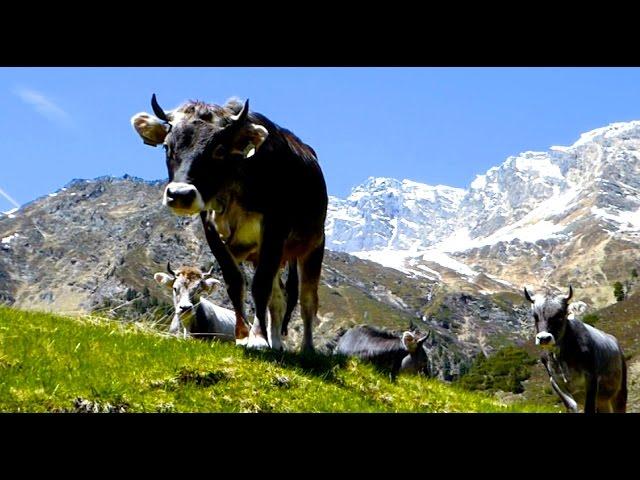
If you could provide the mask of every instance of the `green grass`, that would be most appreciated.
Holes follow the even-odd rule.
[[[466,391],[433,379],[401,376],[395,384],[368,364],[341,357],[260,351],[249,351],[231,344],[169,338],[140,325],[123,323],[90,317],[72,318],[0,307],[0,412],[116,411],[135,412],[536,412],[559,411],[551,408],[524,404],[507,406],[484,394]]]

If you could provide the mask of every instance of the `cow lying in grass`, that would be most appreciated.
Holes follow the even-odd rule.
[[[365,325],[352,327],[342,335],[338,341],[334,353],[339,354],[358,357],[371,362],[379,368],[390,373],[391,380],[395,379],[399,373],[429,374],[429,360],[423,344],[430,334],[420,337],[412,331],[404,331],[402,336],[397,335]]]
[[[530,303],[536,331],[535,343],[542,349],[541,360],[549,374],[551,385],[569,412],[578,412],[578,402],[584,403],[584,413],[625,412],[627,399],[627,369],[624,356],[616,338],[575,318],[585,309],[586,305],[568,304],[574,292],[570,285],[568,295],[558,295],[542,294],[532,295],[525,287],[524,292],[525,297]]]
[[[207,339],[217,338],[223,341],[235,341],[235,334],[236,316],[234,311],[217,305],[203,297],[213,291],[221,282],[211,276],[212,269],[204,274],[198,267],[185,266],[173,271],[168,261],[167,272],[158,272],[154,274],[154,279],[160,284],[172,289],[175,313],[169,329],[170,333],[176,335],[182,334],[185,338],[189,336]],[[254,322],[249,335],[251,348],[268,348],[268,344],[259,333],[259,323]],[[268,326],[272,325],[270,317],[267,313]]]
[[[168,263],[166,272],[158,272],[154,274],[154,279],[160,284],[172,290],[175,312],[169,331],[172,335],[182,333],[185,338],[189,335],[194,337],[215,338],[226,341],[234,341],[236,319],[234,311],[216,305],[202,296],[212,292],[221,282],[211,276],[211,271],[204,273],[196,267],[181,267],[174,272]]]

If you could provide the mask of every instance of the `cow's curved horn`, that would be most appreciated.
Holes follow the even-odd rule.
[[[235,124],[242,124],[246,119],[248,115],[249,109],[249,99],[246,99],[242,109],[238,114],[230,117],[234,125]]]
[[[212,265],[210,269],[205,273],[203,274],[205,278],[206,277],[211,276],[213,272],[214,268],[214,265]]]
[[[569,285],[569,293],[567,297],[566,296],[566,301],[568,301],[572,298],[573,294],[573,290],[571,285]]]
[[[430,336],[431,335],[431,331],[428,331],[424,336],[419,339],[417,343],[419,344],[423,344]]]
[[[167,269],[168,273],[175,277],[176,276],[174,271],[171,269],[170,265],[170,261],[168,261],[167,264]]]
[[[534,303],[534,302],[531,297],[526,287],[524,287],[524,293],[525,297],[530,303]]]
[[[166,122],[169,122],[169,119],[164,111],[159,105],[157,101],[155,93],[152,96],[151,103],[154,114],[160,119]]]

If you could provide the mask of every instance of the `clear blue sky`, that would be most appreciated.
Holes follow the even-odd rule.
[[[316,150],[326,177],[330,194],[343,196],[369,176],[407,178],[426,183],[466,187],[480,173],[502,162],[509,154],[573,143],[582,132],[617,121],[640,119],[640,68],[288,68],[0,68],[0,188],[21,204],[58,189],[73,178],[128,174],[148,179],[167,178],[162,149],[145,146],[128,123],[133,113],[150,110],[150,97],[154,91],[165,108],[172,108],[188,98],[220,103],[233,95],[251,99],[251,107],[290,129]],[[0,211],[13,206],[0,194]]]

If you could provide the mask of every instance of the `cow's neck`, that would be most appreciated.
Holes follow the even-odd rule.
[[[567,321],[564,334],[553,351],[557,359],[568,364],[568,365],[573,366],[577,360],[577,355],[580,351],[577,336],[570,321],[568,319]]]

